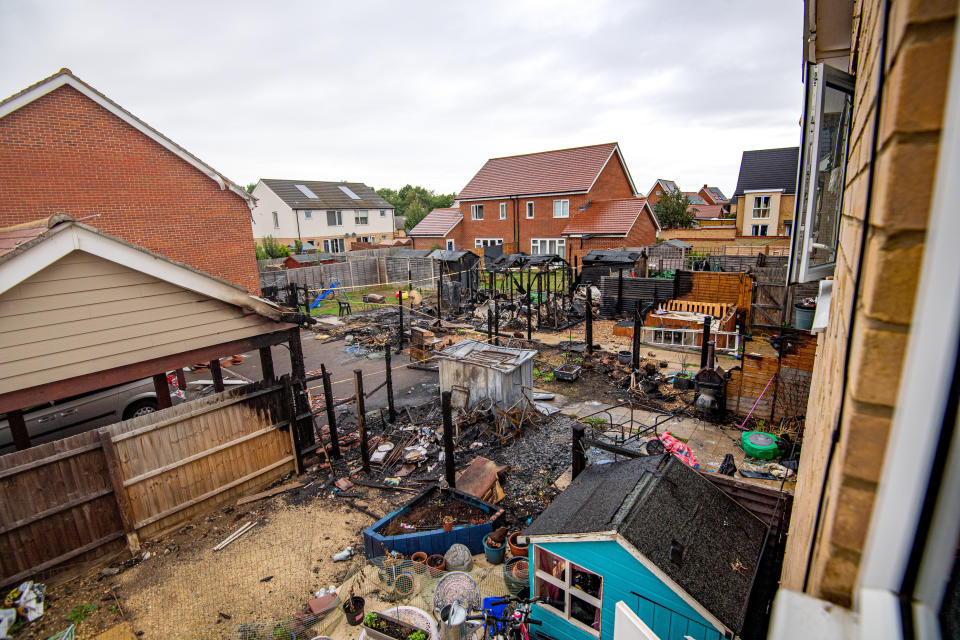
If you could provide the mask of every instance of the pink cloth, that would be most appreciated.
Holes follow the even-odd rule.
[[[684,463],[693,468],[699,468],[699,465],[690,447],[684,443],[671,436],[669,431],[665,431],[659,438],[666,450],[682,460]]]

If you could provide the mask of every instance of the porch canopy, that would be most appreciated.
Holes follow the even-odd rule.
[[[210,362],[215,385],[223,389],[218,358],[259,349],[265,379],[274,379],[270,346],[289,342],[294,376],[303,379],[302,353],[297,324],[306,318],[246,292],[240,287],[127,242],[61,214],[0,230],[0,414],[6,414],[17,449],[31,446],[21,410],[41,404],[153,376],[160,408],[171,406],[165,373],[197,363]]]

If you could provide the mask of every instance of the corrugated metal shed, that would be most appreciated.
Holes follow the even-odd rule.
[[[469,407],[486,398],[491,398],[498,407],[509,409],[525,398],[526,392],[532,392],[533,382],[533,361],[536,351],[492,345],[469,339],[460,342],[440,352],[439,374],[441,391],[465,391],[469,394],[464,404]]]

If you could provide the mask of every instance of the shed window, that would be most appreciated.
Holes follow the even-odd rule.
[[[575,626],[596,637],[600,636],[602,605],[602,587],[603,579],[600,575],[575,564],[534,544],[533,550],[534,570],[534,590],[537,597],[549,598],[552,602],[538,605],[568,621]]]

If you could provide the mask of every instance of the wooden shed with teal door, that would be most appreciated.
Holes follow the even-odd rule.
[[[524,532],[529,542],[531,595],[551,598],[552,604],[535,604],[535,617],[543,622],[535,631],[556,640],[613,640],[616,603],[623,601],[660,640],[716,640],[737,635],[743,624],[754,575],[763,548],[766,524],[670,453],[588,466]]]

